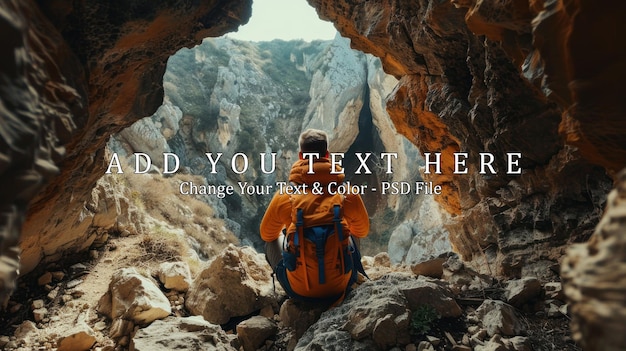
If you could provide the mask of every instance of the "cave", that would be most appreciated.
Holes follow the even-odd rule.
[[[307,0],[322,19],[332,22],[343,37],[349,38],[351,47],[380,58],[384,71],[399,81],[386,107],[396,130],[422,152],[442,153],[442,174],[421,174],[425,180],[442,185],[443,192],[434,198],[451,216],[446,226],[452,247],[467,266],[483,274],[516,279],[531,275],[547,280],[561,279],[569,299],[574,337],[588,350],[624,349],[624,261],[623,243],[624,169],[626,153],[623,137],[625,104],[617,84],[624,80],[626,50],[620,41],[626,2],[600,6],[588,0],[528,1],[386,1],[382,2]],[[108,218],[110,206],[124,208],[129,203],[105,201],[106,185],[96,185],[111,159],[105,150],[108,139],[141,118],[154,114],[164,101],[163,79],[168,58],[181,48],[197,45],[206,37],[219,37],[248,21],[252,1],[57,2],[9,0],[0,4],[0,41],[7,52],[0,61],[0,136],[0,256],[0,305],[5,309],[11,295],[26,287],[17,278],[87,254],[93,246],[107,241],[109,233],[126,231],[122,220]],[[479,174],[475,155],[468,159],[469,175],[453,174],[455,152],[502,154],[521,151],[523,174]],[[379,143],[365,109],[358,118],[362,129],[348,153]],[[183,115],[181,130],[193,123],[193,115]],[[97,229],[96,223],[113,223],[109,232]],[[507,169],[502,160],[495,160],[497,169]],[[225,227],[235,228],[238,223],[228,222]],[[181,148],[184,135],[175,140]],[[381,179],[359,179],[375,183]]]

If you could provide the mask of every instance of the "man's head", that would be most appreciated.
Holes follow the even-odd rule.
[[[328,136],[324,131],[315,129],[308,129],[300,134],[299,141],[300,153],[318,153],[320,157],[326,156],[328,152]]]

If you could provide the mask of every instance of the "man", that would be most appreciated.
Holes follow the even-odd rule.
[[[359,194],[338,195],[327,192],[328,186],[335,184],[340,185],[345,177],[338,167],[331,173],[332,166],[329,159],[327,135],[322,130],[308,129],[301,134],[299,140],[299,160],[292,166],[289,178],[291,184],[301,190],[299,194],[276,193],[267,209],[260,226],[261,237],[266,243],[266,256],[279,281],[290,297],[303,301],[314,302],[337,302],[342,300],[346,291],[357,277],[356,268],[361,266],[357,247],[350,236],[361,238],[367,236],[369,229],[369,217],[363,202]],[[309,153],[314,153],[317,157],[310,158]],[[324,189],[323,193],[319,195],[319,189]],[[312,191],[317,186],[318,191]]]

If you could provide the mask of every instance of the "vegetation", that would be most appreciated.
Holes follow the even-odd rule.
[[[304,58],[318,54],[321,50],[319,42],[309,44],[303,41],[292,41],[274,40],[272,41],[259,43],[259,50],[263,53],[263,57],[272,58],[263,64],[263,70],[275,81],[286,86],[291,93],[306,92],[307,96],[311,78],[301,69],[297,66],[302,66],[306,63]]]
[[[145,256],[141,259],[149,261],[153,258],[167,261],[189,257],[189,252],[193,250],[191,243],[195,243],[194,247],[200,257],[209,258],[214,256],[230,243],[234,243],[238,240],[231,233],[225,230],[223,221],[215,217],[213,209],[207,204],[194,196],[180,194],[178,187],[181,181],[190,181],[198,185],[206,183],[202,177],[181,174],[177,174],[173,177],[165,178],[156,174],[142,174],[124,173],[114,177],[123,177],[128,190],[127,196],[134,205],[149,216],[153,218],[152,225],[146,229],[146,233],[139,246]]]
[[[424,335],[430,331],[435,321],[437,321],[440,317],[435,309],[430,305],[421,305],[412,311],[412,315],[410,325],[410,331],[411,335],[415,336]]]

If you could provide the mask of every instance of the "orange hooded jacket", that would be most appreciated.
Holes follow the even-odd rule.
[[[287,271],[287,277],[291,287],[297,294],[307,297],[326,297],[335,296],[344,292],[352,272],[344,273],[339,269],[331,269],[343,264],[336,255],[326,253],[324,259],[326,270],[326,284],[318,284],[318,265],[313,248],[308,253],[303,250],[300,259],[305,258],[294,271]],[[261,238],[268,243],[278,239],[283,228],[287,228],[287,233],[294,233],[296,229],[295,223],[291,223],[295,213],[292,204],[294,196],[277,192],[271,201],[262,220],[260,227]],[[330,182],[341,184],[345,178],[344,174],[331,174],[331,164],[328,158],[319,158],[314,161],[313,168],[313,174],[308,174],[309,168],[309,160],[299,160],[293,164],[288,181],[295,184],[307,184],[307,190],[309,194],[314,183],[318,181],[325,190]],[[346,239],[348,234],[361,238],[367,236],[369,229],[369,217],[360,195],[356,194],[347,194],[343,196],[334,196],[333,201],[342,201],[342,223]],[[332,205],[325,201],[323,195],[306,195],[307,196],[318,196],[312,201],[307,201],[309,206],[329,206],[328,212],[332,212]],[[313,225],[305,219],[305,226]]]

